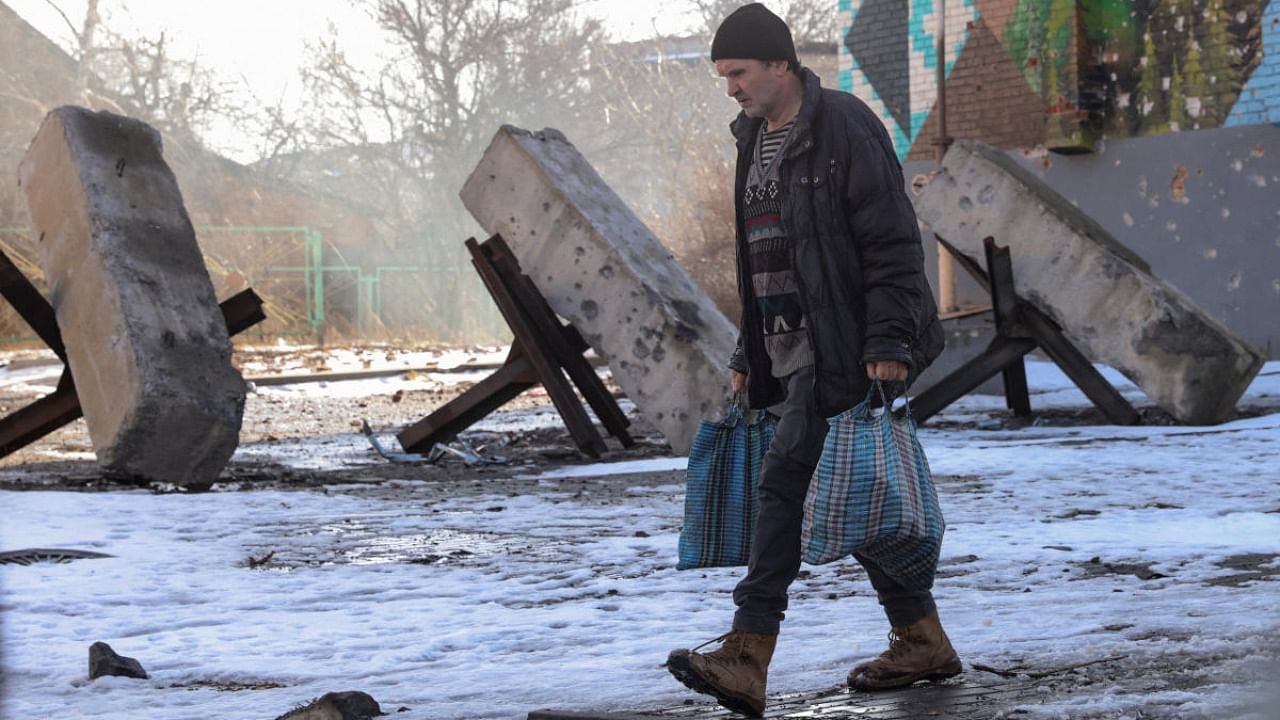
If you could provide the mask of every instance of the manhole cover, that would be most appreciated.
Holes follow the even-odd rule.
[[[108,554],[72,549],[55,549],[37,548],[0,552],[0,565],[22,565],[27,566],[41,562],[58,563],[62,564],[81,559],[92,559],[114,557]]]

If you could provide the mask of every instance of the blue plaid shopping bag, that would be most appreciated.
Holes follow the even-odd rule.
[[[873,561],[891,577],[908,589],[929,589],[932,585],[944,531],[944,522],[926,457],[916,435],[916,426],[908,404],[903,412],[892,412],[877,381],[862,403],[828,421],[830,427],[819,464],[806,495],[802,536],[803,560],[812,564],[824,564],[857,553]],[[879,391],[882,404],[877,408],[871,408],[873,393]]]
[[[704,420],[698,430],[689,457],[683,525],[679,540],[677,569],[743,565],[747,564],[759,509],[758,483],[765,453],[773,438],[776,421],[766,412],[760,411],[749,421],[740,395],[730,402],[723,419],[718,421]]]

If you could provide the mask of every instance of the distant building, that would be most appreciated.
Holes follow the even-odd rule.
[[[641,65],[654,65],[668,63],[687,65],[705,65],[711,72],[710,47],[710,38],[702,35],[664,37],[640,41],[617,43],[610,47],[614,56]],[[809,43],[798,45],[797,51],[801,64],[813,70],[827,87],[835,87],[837,48],[836,43]]]

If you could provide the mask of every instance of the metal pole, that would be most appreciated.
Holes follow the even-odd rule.
[[[935,0],[935,13],[937,17],[936,44],[936,73],[938,128],[938,134],[935,142],[937,162],[941,162],[942,158],[949,146],[951,141],[947,135],[946,98],[946,6],[947,0]]]
[[[946,0],[935,0],[935,14],[937,19],[936,42],[936,71],[938,134],[935,143],[935,158],[939,166],[952,140],[947,136],[946,101]],[[951,255],[942,245],[938,243],[937,248],[938,257],[939,307],[943,313],[956,310],[954,265]]]
[[[361,291],[360,302],[358,309],[358,322],[361,330],[367,330],[371,327],[373,320],[376,316],[375,311],[375,299],[378,275],[366,275],[361,271],[358,277],[359,287]]]
[[[323,253],[323,242],[321,232],[313,230],[307,234],[307,254],[313,275],[312,288],[313,297],[312,302],[313,306],[312,323],[313,329],[323,326],[325,322],[325,299]]]

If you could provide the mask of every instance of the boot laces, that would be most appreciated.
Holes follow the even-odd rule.
[[[908,652],[909,642],[909,634],[907,628],[891,628],[888,634],[889,646],[887,650],[881,656],[883,659],[892,661],[902,654]]]
[[[717,642],[723,642],[722,646],[706,655],[734,657],[738,657],[744,654],[747,637],[746,633],[734,629],[720,636],[707,641],[692,649],[694,653],[702,648]],[[737,644],[735,649],[730,650],[731,644],[736,640]]]

